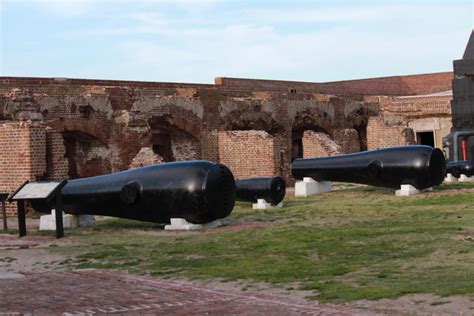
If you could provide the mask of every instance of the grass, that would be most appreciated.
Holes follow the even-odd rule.
[[[225,221],[227,228],[197,232],[164,232],[161,226],[122,219],[110,219],[99,221],[96,227],[65,232],[69,236],[74,236],[78,243],[49,247],[50,251],[67,255],[71,258],[64,263],[77,268],[123,269],[133,273],[169,277],[179,276],[192,279],[209,279],[227,281],[265,282],[279,287],[313,291],[311,298],[323,302],[343,302],[361,299],[395,298],[410,293],[431,293],[443,296],[458,294],[474,294],[474,193],[462,192],[445,195],[422,195],[406,198],[395,197],[393,191],[360,186],[349,186],[333,192],[307,198],[287,198],[282,209],[252,210],[250,203],[238,203],[232,214]],[[442,185],[438,190],[450,188],[474,188],[474,184]]]

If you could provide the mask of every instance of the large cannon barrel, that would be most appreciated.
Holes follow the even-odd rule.
[[[192,223],[204,223],[228,216],[234,207],[236,192],[234,176],[225,165],[204,161],[184,161],[153,165],[107,175],[71,180],[66,185],[61,192],[64,209],[68,213],[112,216],[117,217],[162,223],[167,223],[172,218],[183,218]]]
[[[397,188],[404,184],[409,184],[419,189],[425,189],[442,183],[445,175],[446,165],[445,158],[441,150],[427,146],[418,145],[414,146],[391,147],[382,149],[337,156],[302,159],[296,159],[292,164],[292,174],[297,180],[306,177],[310,177],[317,181],[332,181],[358,183],[391,188]]]
[[[469,177],[474,175],[474,161],[470,160],[466,161],[447,161],[446,166],[446,173],[451,173],[454,177],[459,178],[462,173],[468,177]]]
[[[278,176],[270,177],[248,178],[237,180],[236,181],[237,194],[236,199],[242,201],[256,202],[259,199],[265,199],[265,201],[275,205],[279,204],[285,196],[286,190],[286,186],[284,180]]]

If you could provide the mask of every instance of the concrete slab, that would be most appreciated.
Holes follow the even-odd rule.
[[[304,177],[302,181],[297,181],[295,184],[295,197],[306,197],[311,195],[329,192],[332,190],[332,183],[329,181],[316,181],[308,177]]]
[[[263,199],[259,199],[258,198],[257,203],[253,204],[252,207],[254,209],[265,209],[278,208],[282,208],[283,206],[283,202],[278,203],[280,204],[274,205],[272,204],[265,201],[267,200]]]
[[[218,227],[222,225],[221,221],[217,220],[204,224],[196,224],[190,223],[184,219],[182,218],[171,218],[170,221],[170,225],[165,225],[164,229],[167,230],[182,230],[186,231],[193,230],[198,230],[209,229]]]

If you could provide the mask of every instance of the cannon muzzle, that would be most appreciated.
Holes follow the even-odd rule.
[[[292,164],[292,174],[297,180],[306,177],[310,177],[317,181],[332,181],[357,183],[392,188],[397,188],[404,184],[409,184],[419,189],[425,189],[442,183],[445,175],[446,165],[445,158],[441,150],[427,146],[411,146],[392,147],[376,150],[336,156],[304,159],[296,159]]]
[[[162,223],[167,223],[172,218],[183,218],[192,223],[205,223],[228,216],[234,207],[236,192],[235,181],[232,173],[226,166],[208,161],[185,161],[153,165],[112,174],[80,179],[70,180],[61,192],[65,212],[79,214],[102,215]]]
[[[271,177],[249,178],[237,180],[236,179],[237,195],[236,199],[242,201],[256,202],[259,199],[264,199],[269,203],[276,205],[280,203],[285,196],[286,190],[286,186],[284,181],[281,177],[277,176],[275,177]]]
[[[446,166],[446,173],[451,173],[454,177],[458,178],[463,174],[469,177],[474,175],[474,161],[470,160],[466,161],[447,161]]]

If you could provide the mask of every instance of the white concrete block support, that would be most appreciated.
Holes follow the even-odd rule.
[[[445,178],[444,181],[444,182],[449,183],[453,183],[458,182],[458,178],[454,177],[451,173],[448,173]]]
[[[426,189],[420,190],[416,189],[414,186],[407,184],[405,185],[401,185],[401,189],[395,191],[396,196],[410,196],[422,193],[423,192],[432,192],[433,190],[433,188],[431,187]]]
[[[192,230],[200,230],[214,228],[221,226],[222,224],[220,220],[216,220],[208,223],[202,224],[195,224],[187,222],[185,219],[181,218],[171,218],[170,221],[170,225],[165,225],[164,229],[167,230],[183,230],[187,231]]]
[[[462,174],[461,175],[459,179],[459,182],[474,182],[474,176],[467,177],[466,175]]]
[[[329,192],[332,190],[332,183],[329,181],[316,181],[309,177],[304,177],[302,181],[297,181],[295,184],[295,197],[306,197],[311,195]]]
[[[90,215],[77,215],[67,214],[63,213],[63,225],[64,229],[70,229],[80,227],[88,227],[95,226],[95,220],[94,216]],[[56,211],[53,209],[51,215],[44,215],[40,217],[40,223],[39,230],[56,230],[56,226],[55,215]]]
[[[278,203],[280,204],[274,205],[272,204],[265,201],[267,200],[264,199],[259,199],[258,198],[257,203],[253,204],[253,209],[266,209],[275,208],[279,208],[283,207],[283,202]]]

